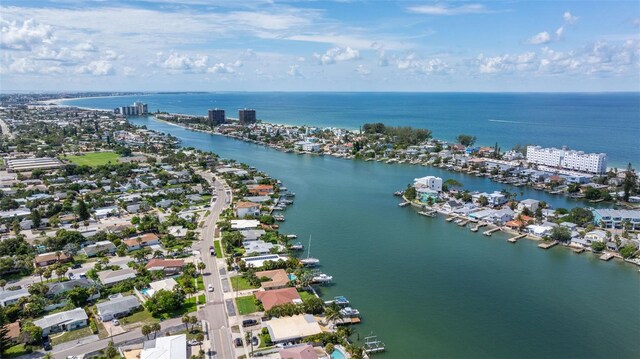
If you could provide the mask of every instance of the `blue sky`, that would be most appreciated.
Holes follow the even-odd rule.
[[[636,1],[436,1],[240,1],[178,0],[134,1],[100,0],[89,1],[69,0],[47,1],[4,0],[0,7],[0,88],[4,91],[81,91],[85,90],[144,91],[521,91],[640,91],[640,2]]]

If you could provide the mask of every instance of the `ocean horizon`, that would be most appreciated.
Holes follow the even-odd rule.
[[[640,164],[640,146],[636,143],[640,135],[640,93],[486,93],[346,92],[193,92],[181,93],[154,93],[134,95],[81,98],[59,101],[66,105],[108,110],[140,100],[148,104],[150,113],[157,111],[205,116],[209,108],[225,109],[227,117],[235,118],[239,108],[254,108],[259,119],[266,122],[290,125],[304,125],[320,127],[337,127],[356,130],[365,123],[382,122],[391,126],[409,126],[431,130],[435,138],[452,141],[461,133],[477,136],[477,145],[493,146],[497,143],[504,150],[520,145],[534,144],[549,147],[567,146],[572,149],[588,152],[607,153],[609,167],[624,167],[627,163]]]

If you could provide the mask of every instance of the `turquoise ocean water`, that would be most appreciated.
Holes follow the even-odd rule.
[[[270,122],[302,125],[331,126],[355,129],[367,122],[374,122],[431,129],[435,138],[452,140],[460,133],[476,135],[479,144],[493,146],[497,141],[504,150],[518,143],[560,147],[565,145],[578,150],[608,153],[610,165],[623,166],[630,162],[640,165],[640,93],[582,94],[421,93],[178,93],[71,100],[66,103],[78,106],[112,109],[140,100],[149,104],[149,110],[196,115],[207,115],[207,109],[216,107],[225,109],[228,117],[237,118],[237,108],[256,108],[258,118]]]

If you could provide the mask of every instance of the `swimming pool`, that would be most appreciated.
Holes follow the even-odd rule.
[[[342,348],[336,347],[335,348],[331,355],[331,359],[346,359],[346,356],[344,352],[343,354]]]
[[[288,273],[288,277],[290,281],[295,281],[297,278],[298,277],[294,274],[290,273],[289,275]]]

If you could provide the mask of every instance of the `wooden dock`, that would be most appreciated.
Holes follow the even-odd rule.
[[[491,229],[484,232],[482,233],[486,236],[491,236],[492,234],[493,233],[501,230],[500,226],[495,228]]]
[[[509,238],[507,241],[511,243],[516,243],[517,241],[518,240],[523,238],[526,237],[526,234],[521,234],[523,235],[519,235],[514,237]]]
[[[477,232],[481,227],[487,226],[487,223],[483,222],[481,222],[474,226],[469,229],[473,232]]]
[[[463,227],[469,223],[469,220],[463,220],[462,222],[458,223],[458,226]]]
[[[608,261],[612,259],[614,256],[613,254],[609,253],[603,253],[599,258],[604,261]]]
[[[361,319],[356,317],[352,317],[354,318],[343,318],[336,321],[335,320],[335,325],[344,325],[357,324],[361,323]]]
[[[575,253],[579,254],[585,251],[585,249],[583,248],[572,248],[572,251]]]
[[[447,222],[450,222],[457,218],[457,216],[451,216],[445,219]]]
[[[542,249],[548,249],[557,245],[558,243],[558,241],[553,241],[551,242],[545,242],[538,244],[538,247]]]

